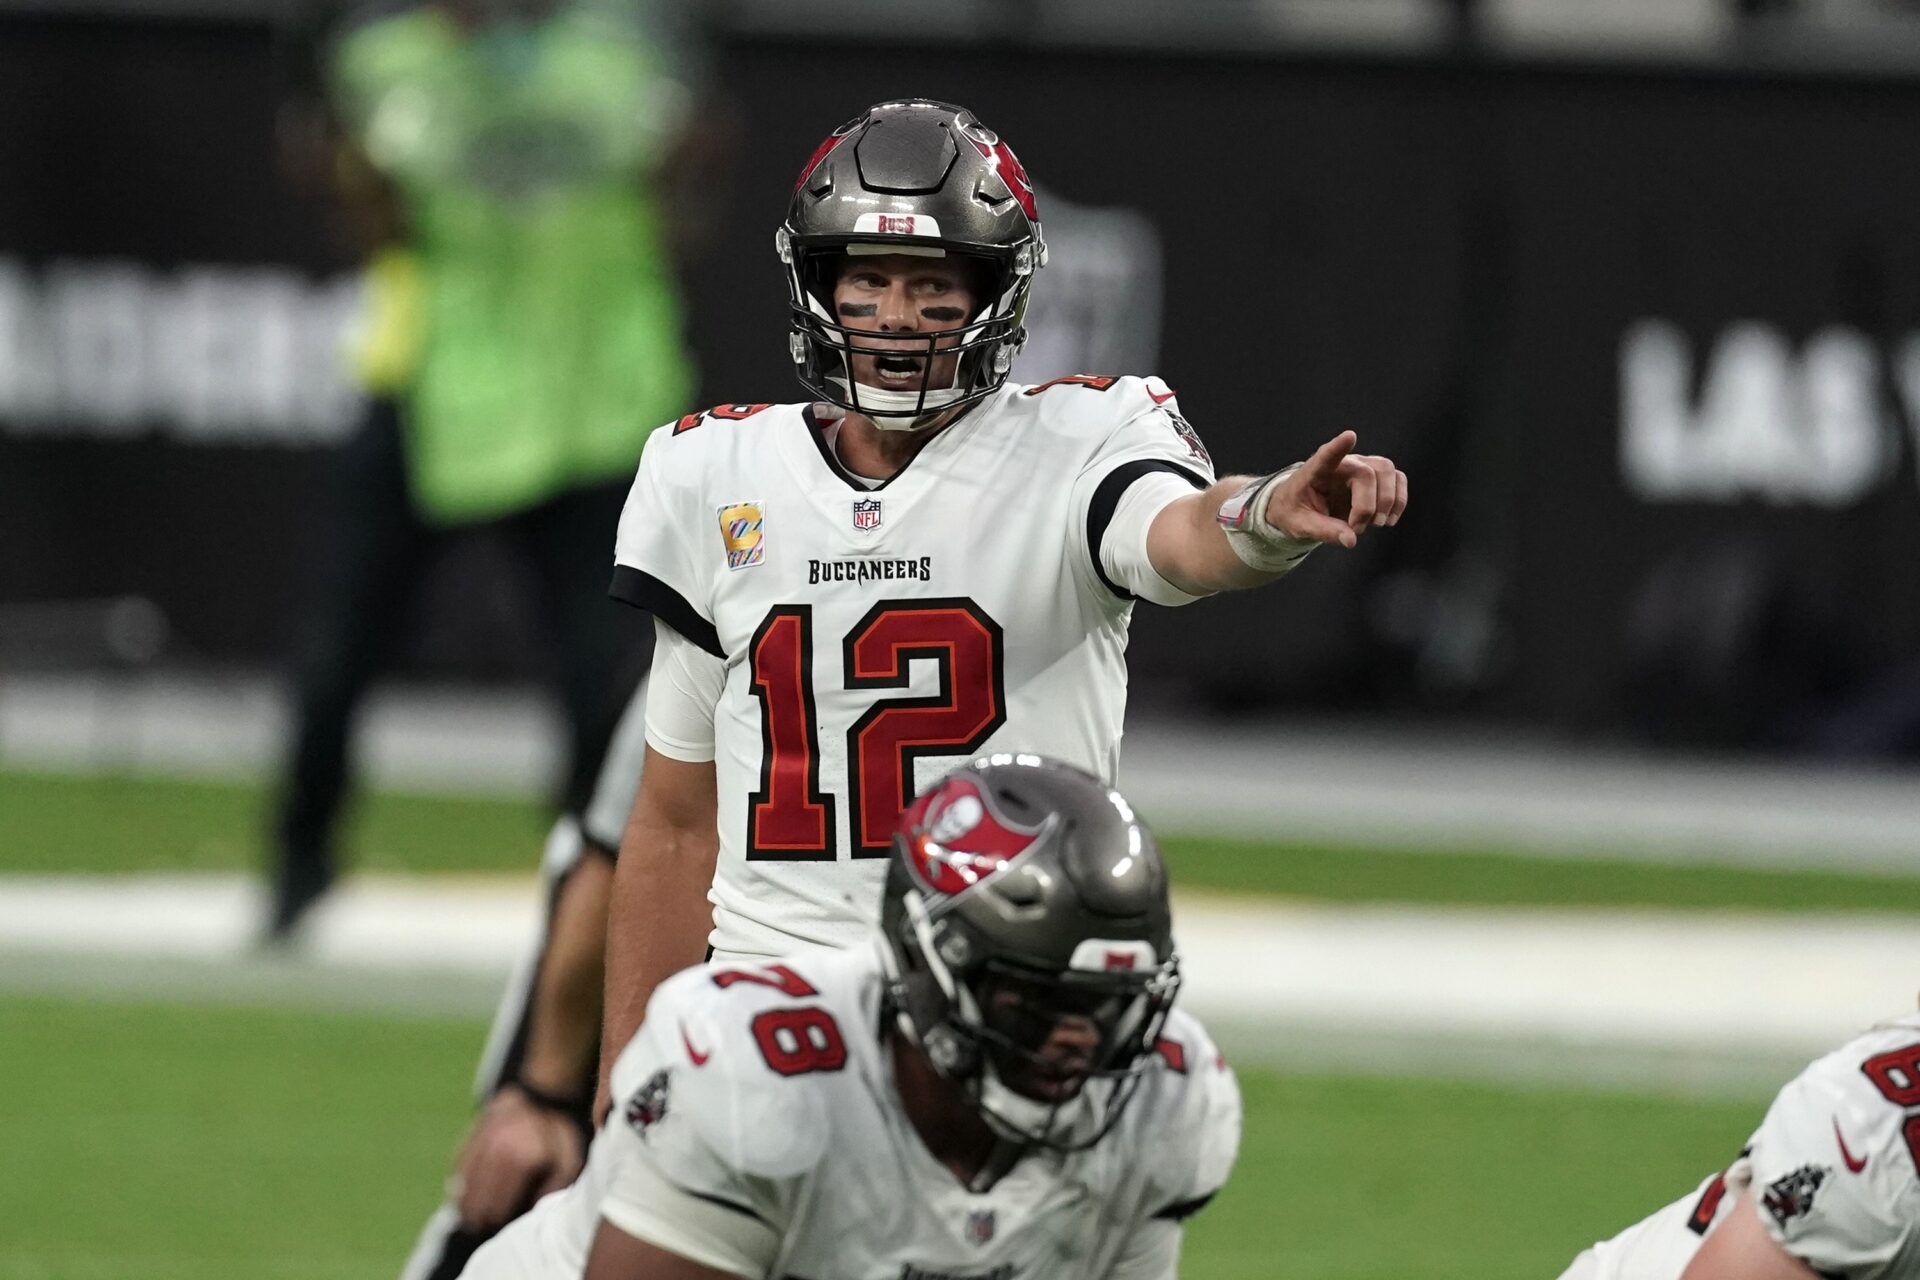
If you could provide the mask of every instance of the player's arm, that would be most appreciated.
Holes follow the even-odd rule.
[[[1820,1280],[1817,1272],[1789,1253],[1768,1233],[1750,1196],[1744,1193],[1723,1222],[1709,1234],[1684,1271],[1680,1280]]]
[[[560,880],[547,941],[538,961],[528,1009],[526,1042],[519,1071],[488,1099],[462,1153],[457,1172],[457,1206],[464,1226],[486,1229],[502,1224],[531,1201],[574,1180],[585,1161],[585,1137],[575,1118],[595,1067],[600,1022],[606,916],[614,868],[608,858],[589,851]]]
[[[686,486],[700,466],[696,432],[694,453],[672,452],[680,436],[661,429],[650,435],[616,533],[612,595],[653,615],[656,641],[648,682],[642,778],[621,841],[608,918],[607,971],[596,1119],[603,1113],[612,1064],[642,1022],[648,1001],[663,978],[704,959],[712,915],[707,899],[718,857],[715,721],[728,676],[725,655],[708,609],[703,560],[691,546],[691,511],[699,509]]]
[[[1157,574],[1191,596],[1259,586],[1281,577],[1318,544],[1352,547],[1370,526],[1396,524],[1407,504],[1407,479],[1388,458],[1352,453],[1358,437],[1347,430],[1325,444],[1306,462],[1267,477],[1232,476],[1166,504],[1151,521],[1146,540],[1147,559]]]
[[[622,842],[608,915],[605,1010],[602,1039],[601,1092],[604,1097],[612,1061],[637,1031],[654,990],[667,976],[704,960],[712,920],[706,895],[713,879],[718,851],[715,767],[712,761],[684,761],[664,754],[649,743],[639,791]]]
[[[617,1059],[612,1075],[616,1109],[596,1138],[594,1158],[602,1169],[599,1223],[584,1275],[602,1280],[703,1280],[725,1276],[762,1280],[774,1271],[797,1179],[816,1161],[825,1143],[825,1117],[810,1089],[772,1071],[750,1025],[754,1011],[783,997],[759,995],[771,988],[730,989],[719,986],[714,968],[698,965],[662,983],[652,996],[641,1031]]]
[[[720,1270],[693,1261],[650,1242],[629,1234],[611,1223],[602,1220],[589,1256],[583,1280],[738,1280],[740,1273]]]

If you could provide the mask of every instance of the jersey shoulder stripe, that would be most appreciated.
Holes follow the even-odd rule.
[[[1178,475],[1197,491],[1206,489],[1211,482],[1199,473],[1169,459],[1149,458],[1119,463],[1101,479],[1088,506],[1086,521],[1086,542],[1093,570],[1101,583],[1121,599],[1132,601],[1137,597],[1113,580],[1102,563],[1102,551],[1107,530],[1123,495],[1136,480],[1155,471]]]
[[[724,659],[726,655],[714,623],[704,617],[682,594],[654,575],[628,565],[616,564],[608,593],[618,600],[648,612],[707,653]]]

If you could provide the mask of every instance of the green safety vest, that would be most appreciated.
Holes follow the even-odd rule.
[[[410,475],[417,503],[426,517],[447,523],[483,519],[527,508],[570,486],[630,474],[650,428],[680,413],[692,391],[692,371],[681,342],[680,306],[656,207],[645,177],[685,115],[685,93],[635,31],[572,14],[467,33],[436,7],[424,7],[353,30],[337,44],[331,68],[339,109],[372,163],[396,185],[407,209],[419,271],[417,358],[405,395]]]

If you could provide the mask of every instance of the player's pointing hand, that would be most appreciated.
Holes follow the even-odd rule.
[[[1353,453],[1358,435],[1347,429],[1321,446],[1313,455],[1271,490],[1265,515],[1269,524],[1294,538],[1353,548],[1360,534],[1373,525],[1395,525],[1406,508],[1408,493],[1407,477],[1386,457]]]

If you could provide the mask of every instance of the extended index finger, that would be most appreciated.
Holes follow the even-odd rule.
[[[1317,449],[1302,468],[1314,479],[1332,474],[1342,461],[1357,445],[1357,433],[1350,429],[1340,433]]]

